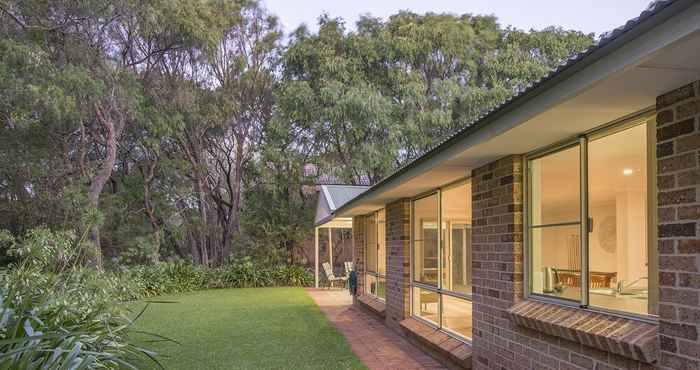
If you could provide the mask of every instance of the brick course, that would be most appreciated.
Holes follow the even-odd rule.
[[[659,278],[660,282],[659,307],[661,354],[659,369],[696,369],[700,368],[700,302],[700,230],[699,221],[700,211],[700,119],[700,82],[695,82],[660,96],[657,100],[657,153],[664,153],[658,159],[658,175],[659,222],[658,226],[659,248]]]

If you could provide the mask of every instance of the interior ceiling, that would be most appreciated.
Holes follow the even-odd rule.
[[[588,87],[577,95],[569,98],[505,132],[470,147],[447,160],[393,187],[377,192],[356,206],[343,212],[348,216],[363,214],[382,207],[387,203],[401,198],[412,197],[464,177],[474,168],[511,154],[526,153],[550,144],[567,139],[594,128],[654,106],[657,96],[700,79],[700,32],[695,32],[689,36],[659,50],[635,65],[624,69]]]
[[[614,203],[617,195],[629,192],[646,192],[646,125],[639,125],[620,132],[597,139],[591,140],[588,147],[589,164],[588,168],[589,198],[590,204],[601,204]],[[561,151],[549,156],[543,157],[537,159],[540,170],[541,202],[549,207],[563,207],[577,204],[579,200],[579,152],[577,147]]]

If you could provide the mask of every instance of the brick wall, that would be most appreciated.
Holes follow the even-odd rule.
[[[356,265],[355,268],[358,273],[357,277],[358,285],[357,294],[361,296],[364,292],[365,281],[366,281],[364,272],[365,250],[364,246],[365,242],[364,234],[365,226],[365,220],[363,216],[353,217],[353,260]]]
[[[410,200],[402,200],[386,205],[386,276],[387,280],[386,289],[386,324],[392,328],[399,329],[399,322],[410,315]]]
[[[520,156],[510,156],[477,169],[472,172],[472,221],[473,313],[473,343],[474,357],[473,364],[475,368],[510,369],[515,368],[516,345],[519,353],[523,348],[515,341],[516,329],[506,315],[506,310],[522,297],[523,276],[522,257],[522,165]]]
[[[660,301],[659,306],[661,355],[660,366],[666,369],[700,369],[700,229],[698,225],[700,212],[700,83],[696,82],[665,94],[657,98],[657,161],[659,264]]]

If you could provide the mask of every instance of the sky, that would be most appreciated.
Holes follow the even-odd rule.
[[[520,29],[541,29],[551,25],[556,25],[598,35],[622,25],[628,20],[637,16],[648,6],[651,0],[468,0],[262,0],[263,4],[274,14],[280,18],[285,34],[289,34],[303,22],[312,30],[317,30],[317,17],[325,11],[332,17],[342,17],[351,30],[361,14],[369,14],[384,18],[401,10],[410,10],[417,13],[429,12],[462,14],[466,13],[496,15],[502,26],[510,25]]]

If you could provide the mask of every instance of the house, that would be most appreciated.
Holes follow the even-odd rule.
[[[492,369],[700,369],[700,2],[696,1],[655,1],[637,18],[601,38],[593,48],[570,59],[559,68],[335,210],[334,217],[352,217],[354,259],[360,261],[359,295],[354,304],[379,314],[389,326],[419,344],[451,367]]]

